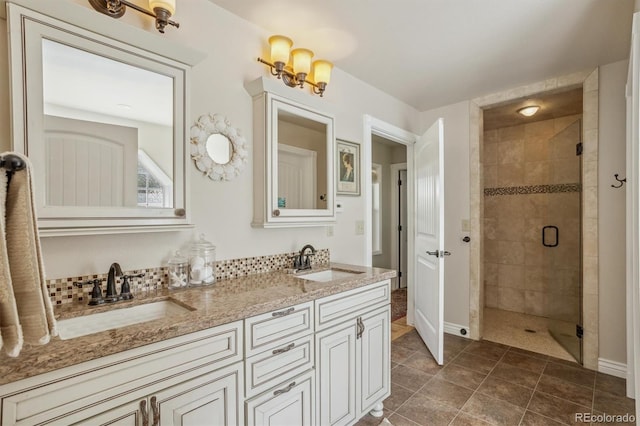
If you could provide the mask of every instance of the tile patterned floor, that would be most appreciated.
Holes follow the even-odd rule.
[[[385,416],[395,426],[481,425],[532,426],[590,424],[575,421],[575,413],[612,414],[635,413],[634,400],[625,397],[625,380],[577,367],[575,363],[496,343],[484,341],[477,342],[445,334],[444,352],[445,366],[437,365],[413,328],[392,342],[392,376],[391,395],[385,402]],[[379,425],[382,420],[368,415],[358,422],[357,426]]]

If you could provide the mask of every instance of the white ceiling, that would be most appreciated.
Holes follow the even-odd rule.
[[[634,0],[337,0],[311,1],[289,0],[210,0],[218,5],[274,34],[283,34],[292,38],[296,46],[310,48],[320,57],[333,61],[338,68],[398,98],[422,111],[491,93],[621,60],[628,57]]]

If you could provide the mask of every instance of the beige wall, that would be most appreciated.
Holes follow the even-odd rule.
[[[600,284],[599,301],[600,308],[599,323],[599,336],[600,358],[626,363],[626,295],[625,273],[626,267],[625,256],[625,198],[626,186],[619,189],[611,188],[611,184],[616,183],[613,175],[617,173],[622,177],[626,177],[626,137],[625,126],[626,120],[625,85],[629,61],[621,61],[600,67],[600,100],[599,111],[601,135],[599,153],[598,179],[600,183],[598,212],[599,220],[599,280]]]
[[[580,192],[566,192],[514,194],[502,192],[484,195],[484,260],[485,306],[529,314],[579,322],[580,302]],[[575,146],[581,139],[580,115],[485,131],[483,141],[484,189],[522,187],[556,184],[575,184],[580,182],[580,158],[575,155]],[[542,227],[551,224],[559,228],[560,239],[558,247],[543,247],[541,239]]]
[[[240,258],[299,250],[307,242],[317,247],[330,249],[332,260],[358,264],[365,264],[365,236],[356,234],[356,222],[364,217],[364,197],[340,197],[345,210],[338,215],[332,236],[328,236],[325,227],[281,229],[256,229],[251,227],[253,195],[252,155],[249,164],[236,180],[228,182],[214,182],[202,175],[190,161],[187,165],[190,181],[191,211],[195,229],[181,232],[44,238],[42,244],[47,279],[105,272],[112,262],[118,261],[125,270],[158,266],[168,259],[173,251],[187,244],[201,232],[216,245],[219,259]],[[206,58],[193,68],[192,76],[189,126],[203,113],[222,113],[243,133],[249,146],[253,143],[252,126],[252,101],[243,84],[269,74],[268,69],[255,61],[256,56],[267,54],[269,32],[253,25],[206,0],[190,0],[178,6],[175,18],[181,24],[179,29],[168,28],[163,36],[154,29],[152,19],[131,11],[118,21],[112,20],[113,25],[126,24],[141,28],[161,39],[169,39],[206,53]],[[322,104],[327,112],[335,117],[336,137],[360,143],[363,137],[363,115],[368,114],[401,128],[415,132],[419,131],[419,113],[413,108],[334,67],[331,83],[322,98],[308,94]],[[10,149],[9,128],[9,90],[6,22],[0,19],[0,150]],[[77,4],[92,11],[99,19],[112,19],[96,14],[86,0],[56,0]]]

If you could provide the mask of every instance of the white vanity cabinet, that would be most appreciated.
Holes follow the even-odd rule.
[[[314,413],[315,378],[314,361],[314,302],[309,302],[245,319],[245,345],[247,357],[245,361],[245,391],[247,399],[245,405],[247,426],[282,425],[311,426],[315,424]]]
[[[236,425],[244,422],[242,406],[243,371],[242,320],[221,326],[156,343],[65,368],[6,385],[0,386],[0,397],[2,405],[2,425],[31,425],[40,424],[63,425],[74,424],[189,425],[200,426],[203,419],[221,419],[220,425]]]
[[[368,411],[374,409],[381,411],[381,402],[390,395],[390,280],[381,282],[317,300],[316,305],[316,326],[317,410],[317,424],[326,426],[351,425]]]

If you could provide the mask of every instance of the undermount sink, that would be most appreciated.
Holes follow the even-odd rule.
[[[60,339],[65,340],[83,336],[108,330],[120,328],[144,322],[156,320],[179,315],[190,311],[190,309],[183,306],[170,300],[162,300],[160,301],[124,308],[110,310],[103,312],[71,318],[57,321],[57,327]]]
[[[340,269],[331,269],[308,274],[298,276],[298,278],[318,282],[326,282],[349,277],[362,273],[362,272],[342,270]]]

